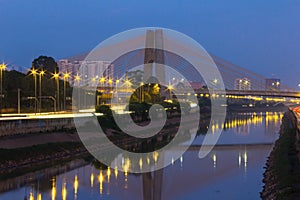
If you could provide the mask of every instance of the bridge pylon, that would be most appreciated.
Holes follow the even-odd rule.
[[[164,84],[166,83],[165,78],[166,80],[165,73],[165,60],[163,48],[164,37],[162,29],[158,29],[154,30],[147,30],[146,35],[145,47],[144,64],[144,76],[143,78],[146,83],[148,82],[152,82],[153,81],[152,77],[154,77]]]

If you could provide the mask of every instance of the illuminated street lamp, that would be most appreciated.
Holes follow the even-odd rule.
[[[116,91],[117,103],[118,101],[118,85],[120,82],[119,78],[118,80],[117,78],[115,82],[116,87]]]
[[[78,84],[78,86],[79,86],[81,78],[78,74],[75,76],[75,80]]]
[[[41,112],[42,102],[41,100],[42,96],[42,78],[45,73],[44,69],[43,71],[42,69],[39,74],[39,112]]]
[[[100,81],[102,89],[102,92],[104,92],[104,86],[105,78],[103,77],[101,77],[99,81]]]
[[[110,86],[110,93],[114,92],[112,90],[113,83],[113,79],[109,79],[108,82]]]
[[[37,84],[36,80],[37,70],[33,68],[30,70],[31,74],[32,76],[33,74],[34,82],[34,91],[35,105],[35,114],[37,111]]]
[[[144,102],[144,98],[143,89],[144,84],[142,81],[140,84],[140,99],[141,103]]]
[[[130,80],[126,78],[124,83],[125,83],[126,87],[126,91],[128,94],[129,90],[129,86],[130,88],[132,84]]]
[[[119,84],[120,80],[118,78],[116,81],[116,86]]]
[[[218,83],[218,79],[214,79],[213,82],[214,86],[215,85]]]
[[[169,91],[170,100],[172,100],[172,90],[174,90],[174,89],[173,85],[169,84],[167,88]]]
[[[76,107],[80,108],[80,90],[79,90],[81,78],[78,74],[78,72],[77,75],[75,75],[74,79],[75,77],[75,82],[77,82],[77,85],[78,89],[77,87],[78,98],[77,96],[78,100],[78,106]]]
[[[57,105],[58,111],[60,107],[59,104],[60,106],[59,99],[59,73],[54,72],[56,73],[53,74],[53,78],[55,79],[57,90]]]
[[[1,114],[2,106],[3,92],[3,88],[2,84],[3,80],[1,79],[3,78],[2,75],[4,69],[5,71],[7,67],[5,63],[3,62],[4,63],[0,64],[0,75],[1,83],[0,94],[1,102],[0,100],[1,104],[0,111]]]
[[[101,83],[104,83],[105,82],[105,78],[103,77],[101,77],[100,80]]]
[[[95,77],[91,79],[92,83],[91,85],[93,86],[97,85],[96,84],[97,79]]]
[[[66,72],[63,77],[64,79],[64,111],[66,108],[66,82],[68,79],[70,75],[68,72]]]

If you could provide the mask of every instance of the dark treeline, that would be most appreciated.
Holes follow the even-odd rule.
[[[53,111],[54,101],[50,97],[56,98],[57,94],[56,80],[53,77],[53,73],[58,72],[57,64],[53,58],[44,56],[40,56],[32,62],[32,67],[27,73],[23,73],[15,70],[9,70],[3,71],[2,78],[2,85],[3,87],[2,92],[3,96],[2,101],[2,113],[9,112],[16,112],[18,105],[18,91],[20,92],[21,110],[24,112],[33,112],[35,105],[35,99],[32,97],[35,97],[35,81],[36,83],[36,92],[37,98],[39,98],[40,78],[41,77],[41,96],[43,96],[42,103],[42,111]],[[61,100],[63,96],[63,80],[59,80],[60,96]],[[71,93],[71,88],[67,82],[67,94],[70,95]],[[34,76],[31,72],[32,68],[33,69],[37,70],[37,74]],[[45,71],[45,75],[40,76],[39,73],[41,70]]]

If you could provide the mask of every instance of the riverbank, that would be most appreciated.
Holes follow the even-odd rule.
[[[0,137],[0,180],[4,180],[8,178],[24,174],[25,173],[41,169],[46,166],[54,166],[78,158],[86,158],[93,159],[82,143],[76,131],[69,130],[67,131],[61,131],[50,133],[45,132],[43,133],[35,133],[20,135],[4,136]],[[169,141],[177,131],[177,128],[180,123],[180,118],[176,117],[168,121],[164,131],[157,137],[148,139],[140,140],[125,137],[120,130],[118,130],[111,127],[116,127],[110,123],[106,123],[103,127],[108,137],[110,137],[111,141],[127,150],[138,149],[144,149],[143,144],[152,144],[150,145],[157,148],[160,146],[165,144],[165,141]],[[111,149],[107,149],[108,152]]]
[[[13,149],[0,149],[0,180],[16,176],[41,169],[45,167],[53,166],[58,164],[62,164],[71,160],[78,158],[92,158],[83,145],[79,142],[62,142],[58,143],[48,143],[26,147],[17,148]]]
[[[291,111],[287,111],[284,115],[280,131],[280,137],[276,142],[274,147],[270,155],[266,164],[266,169],[263,181],[265,185],[261,194],[261,198],[266,200],[277,199],[279,200],[284,199],[300,199],[300,174],[299,151],[299,142],[297,142],[296,133],[297,135],[297,125],[295,119],[295,117]]]

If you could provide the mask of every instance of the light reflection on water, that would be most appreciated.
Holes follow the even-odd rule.
[[[239,113],[228,116],[224,124],[223,125],[216,122],[212,122],[212,130],[210,134],[214,134],[217,129],[223,126],[223,131],[218,141],[218,145],[225,144],[270,144],[274,143],[277,138],[280,127],[282,116],[283,118],[283,113],[279,112],[268,112],[264,113]],[[193,144],[201,145],[204,139],[204,135],[200,135],[194,140]]]
[[[206,199],[217,199],[221,198],[232,199],[258,199],[262,184],[262,179],[263,167],[267,157],[278,134],[282,113],[247,113],[229,116],[223,125],[215,123],[212,132],[217,129],[223,126],[224,130],[217,145],[209,155],[203,159],[199,159],[197,155],[199,150],[198,144],[201,144],[204,136],[199,135],[194,142],[195,147],[193,147],[188,151],[178,160],[173,160],[172,164],[164,169],[153,173],[137,174],[132,174],[128,173],[131,166],[131,162],[129,158],[123,158],[122,172],[116,168],[97,169],[92,165],[88,164],[70,171],[66,170],[65,173],[48,178],[40,178],[39,174],[33,177],[26,177],[28,180],[26,185],[0,194],[0,200],[23,199],[25,195],[29,199],[88,199],[147,199],[199,199],[200,196]],[[142,168],[157,160],[160,155],[156,151],[152,157],[144,161],[139,159],[139,167]]]

